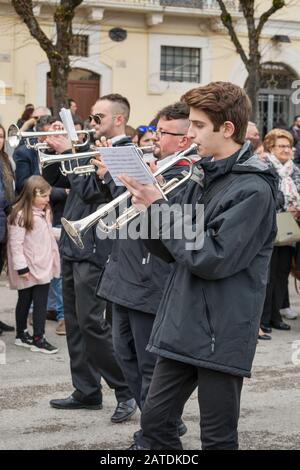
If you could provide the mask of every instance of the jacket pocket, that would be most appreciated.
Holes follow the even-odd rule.
[[[202,289],[203,296],[205,309],[206,318],[208,326],[209,332],[211,339],[211,352],[214,353],[215,351],[215,344],[216,340],[215,335],[215,329],[214,329],[210,311],[206,297],[204,289]]]

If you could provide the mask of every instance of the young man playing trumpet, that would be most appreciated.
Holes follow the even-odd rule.
[[[184,238],[178,239],[167,237],[160,218],[154,217],[158,211],[163,214],[170,210],[170,203],[162,199],[155,185],[143,185],[125,175],[121,179],[132,194],[132,203],[149,208],[148,213],[160,239],[163,253],[167,253],[173,264],[155,320],[147,350],[158,355],[151,384],[142,413],[143,448],[148,449],[182,449],[177,432],[175,417],[179,414],[194,388],[198,386],[198,398],[201,415],[201,431],[202,449],[238,449],[238,424],[243,377],[249,377],[256,346],[258,329],[265,295],[268,267],[276,230],[276,216],[275,201],[277,186],[276,174],[267,165],[252,154],[245,137],[251,107],[248,97],[242,89],[230,83],[214,82],[187,92],[182,99],[190,108],[190,123],[188,137],[199,146],[199,154],[207,156],[198,163],[204,171],[204,189],[192,184],[180,196],[182,205],[192,195],[199,194],[198,202],[204,205],[204,229],[195,226],[193,217],[171,219],[171,224],[190,224],[195,234],[193,245]],[[151,250],[151,239],[147,243]]]

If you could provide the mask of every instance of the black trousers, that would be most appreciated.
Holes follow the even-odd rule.
[[[16,325],[17,335],[23,333],[27,328],[27,320],[31,303],[33,303],[33,333],[34,337],[42,337],[45,332],[45,326],[47,310],[47,301],[50,283],[47,284],[37,285],[24,289],[18,291],[18,299],[15,312],[16,316]]]
[[[150,337],[155,316],[151,314],[132,309],[113,303],[112,308],[113,336],[113,343],[117,358],[129,386],[140,409],[143,407],[149,388],[157,356],[145,350]]]
[[[261,319],[261,323],[266,326],[269,326],[273,323],[278,323],[282,321],[282,318],[279,310],[283,308],[286,297],[288,286],[288,279],[291,268],[291,264],[293,253],[293,248],[289,246],[275,246],[272,255],[270,263],[270,270],[269,281],[267,285],[266,294],[263,311]]]
[[[142,445],[147,449],[182,449],[182,445],[178,435],[176,423],[181,415],[184,405],[197,385],[198,387],[198,399],[201,417],[200,422],[202,449],[238,449],[238,433],[237,429],[240,409],[240,399],[243,382],[243,378],[203,368],[198,368],[191,365],[163,358],[159,356],[155,366],[153,377],[144,407],[142,411],[141,422],[143,433],[143,440]]]
[[[104,318],[105,302],[98,299],[95,294],[100,272],[98,267],[88,262],[73,262],[63,259],[63,294],[66,330],[73,386],[75,387],[74,397],[79,400],[91,403],[98,403],[102,398],[100,381],[102,376],[110,387],[114,389],[118,403],[132,398],[132,394],[129,389],[116,359],[112,343],[111,327]]]

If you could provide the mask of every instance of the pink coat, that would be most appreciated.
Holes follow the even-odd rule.
[[[34,221],[34,226],[31,232],[18,225],[8,225],[8,274],[11,289],[16,289],[20,290],[26,288],[39,284],[45,284],[50,282],[52,278],[60,276],[60,260],[58,248],[55,236],[55,229],[52,228],[49,211],[46,215],[43,210],[33,207]],[[29,279],[28,281],[21,277],[17,271],[29,267]]]

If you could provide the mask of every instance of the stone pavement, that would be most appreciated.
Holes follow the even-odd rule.
[[[58,355],[49,356],[14,346],[14,333],[5,333],[0,338],[1,344],[6,347],[6,364],[1,364],[4,360],[4,354],[0,352],[0,449],[125,449],[130,445],[133,432],[139,428],[139,417],[138,413],[127,423],[117,425],[110,422],[110,417],[116,405],[114,393],[103,383],[103,410],[95,411],[84,410],[62,411],[50,408],[49,403],[50,398],[64,397],[72,392],[69,369],[69,362],[65,337],[60,337],[55,334],[55,323],[48,321],[46,330],[49,341],[60,348]],[[288,332],[273,331],[273,341],[259,342],[255,359],[252,378],[245,380],[242,397],[240,425],[240,449],[300,449],[300,319],[288,322],[292,325],[292,330]],[[189,431],[183,438],[184,449],[199,449],[199,416],[197,398],[195,393],[187,403],[184,413],[184,419]],[[6,280],[2,277],[0,281],[0,319],[13,325],[16,293],[8,289]],[[295,292],[291,282],[291,295],[293,306],[300,316],[300,297]]]

